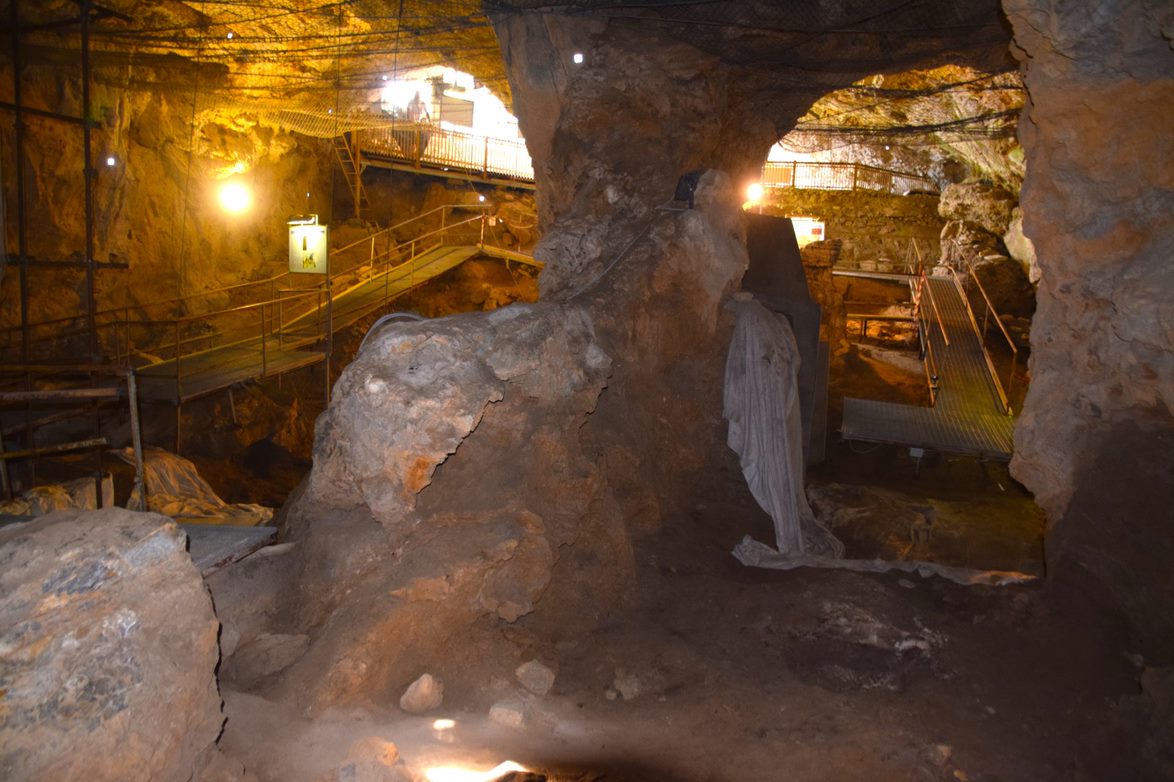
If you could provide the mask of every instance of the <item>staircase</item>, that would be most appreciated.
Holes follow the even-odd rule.
[[[361,217],[363,210],[370,207],[370,203],[361,180],[361,163],[359,159],[359,155],[354,153],[348,140],[348,136],[344,134],[333,138],[333,144],[334,150],[355,205],[355,218]]]

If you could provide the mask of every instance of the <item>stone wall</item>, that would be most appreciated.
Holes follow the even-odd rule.
[[[814,216],[825,220],[827,239],[841,241],[839,263],[854,264],[863,260],[886,259],[903,263],[912,252],[910,241],[914,239],[927,262],[931,262],[939,256],[939,239],[944,222],[938,213],[938,196],[924,194],[898,196],[867,191],[836,191],[781,189],[768,189],[764,202],[764,210],[787,215]]]
[[[1136,0],[1102,3],[1089,0],[1059,4],[1034,0],[1004,0],[1030,99],[1019,128],[1028,163],[1021,197],[1025,234],[1034,242],[1040,274],[1037,309],[1032,329],[1031,385],[1017,429],[1013,474],[1031,489],[1051,520],[1047,546],[1052,582],[1098,597],[1128,615],[1148,655],[1169,663],[1174,657],[1174,583],[1169,579],[1174,521],[1168,509],[1174,462],[1171,409],[1174,384],[1174,168],[1174,139],[1169,132],[1174,104],[1174,54],[1169,47],[1174,14],[1169,4]],[[1119,471],[1108,481],[1095,466],[1141,460],[1143,469]],[[1155,491],[1166,501],[1152,503]]]

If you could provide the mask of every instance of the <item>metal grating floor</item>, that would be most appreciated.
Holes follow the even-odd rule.
[[[948,348],[940,331],[932,327],[930,338],[935,353],[939,358],[939,383],[936,406],[930,408],[851,398],[844,399],[842,434],[845,439],[898,444],[956,453],[968,453],[996,459],[1010,459],[1013,449],[1013,419],[1004,412],[998,393],[988,370],[982,346],[968,315],[959,290],[951,278],[929,277],[928,283],[950,341]]]

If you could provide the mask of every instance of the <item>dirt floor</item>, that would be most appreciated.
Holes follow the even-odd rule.
[[[1136,667],[1115,643],[1117,628],[1088,615],[1074,620],[1051,607],[1039,587],[964,587],[936,578],[810,570],[779,572],[743,568],[728,554],[747,531],[765,540],[770,521],[732,484],[727,496],[699,506],[640,547],[637,587],[630,607],[616,610],[597,630],[583,634],[578,622],[548,605],[511,625],[497,620],[470,630],[466,645],[455,639],[448,659],[421,662],[447,682],[443,706],[423,717],[407,715],[390,702],[372,712],[305,713],[246,693],[224,691],[229,720],[221,745],[262,780],[340,780],[361,750],[355,743],[373,737],[397,747],[399,779],[470,780],[494,777],[426,775],[444,766],[483,772],[508,759],[559,780],[687,781],[780,780],[1079,780],[1133,778],[1128,761],[1116,755],[1130,741],[1118,708],[1138,692]],[[522,695],[512,679],[515,665],[536,658],[558,672],[553,689],[545,696]],[[522,727],[505,726],[486,718],[493,702],[516,699],[526,714]],[[434,729],[436,719],[453,719],[452,728]]]

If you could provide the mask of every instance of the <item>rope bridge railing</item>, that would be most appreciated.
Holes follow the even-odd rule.
[[[763,166],[761,183],[764,188],[782,189],[787,188],[849,191],[862,190],[885,192],[897,195],[904,195],[914,191],[938,193],[938,188],[931,178],[855,163],[794,162],[768,162]]]

